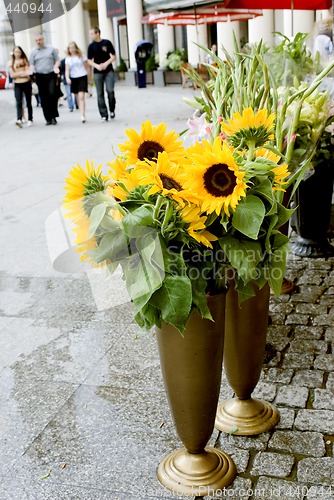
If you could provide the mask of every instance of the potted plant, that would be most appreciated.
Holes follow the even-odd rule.
[[[116,71],[118,75],[120,80],[125,80],[125,74],[128,70],[127,66],[124,59],[122,58],[120,58],[120,64],[116,67],[115,71]]]
[[[147,83],[154,83],[154,73],[157,69],[159,67],[159,63],[157,61],[157,56],[153,53],[151,53],[150,57],[146,60],[145,65],[146,75],[146,79]]]
[[[188,62],[188,57],[186,49],[177,49],[167,53],[167,57],[165,63],[165,83],[167,84],[182,83],[181,73],[180,69],[183,62]]]

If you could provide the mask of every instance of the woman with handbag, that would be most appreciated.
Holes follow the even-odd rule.
[[[25,96],[26,103],[28,111],[28,128],[33,124],[33,114],[31,101],[32,93],[31,81],[30,79],[31,71],[27,57],[23,50],[20,46],[15,46],[13,50],[9,71],[11,77],[14,83],[14,92],[16,101],[17,115],[16,125],[21,128],[23,124],[22,118],[23,96]]]

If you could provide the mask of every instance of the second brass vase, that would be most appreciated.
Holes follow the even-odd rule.
[[[203,496],[224,488],[232,483],[236,474],[236,468],[231,458],[220,450],[206,445],[213,431],[216,411],[219,395],[223,355],[224,335],[225,294],[208,297],[208,305],[214,321],[204,319],[194,310],[190,316],[183,337],[172,325],[164,324],[162,328],[157,330],[157,339],[163,379],[171,412],[177,432],[185,447],[176,449],[162,460],[157,471],[158,478],[162,485],[176,494]]]
[[[224,358],[224,367],[229,384],[235,393],[235,397],[219,403],[217,411],[215,426],[219,430],[237,435],[256,435],[269,430],[279,422],[279,412],[272,404],[263,400],[252,398],[252,394],[259,380],[264,356],[268,323],[270,289],[267,283],[262,289],[255,288],[256,295],[238,305],[238,294],[234,286],[234,281],[232,281],[226,298],[226,312]]]

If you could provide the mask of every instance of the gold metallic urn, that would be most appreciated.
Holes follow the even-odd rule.
[[[205,496],[230,485],[235,478],[236,468],[231,458],[221,450],[206,445],[213,431],[220,388],[224,341],[225,301],[225,294],[208,297],[208,303],[214,322],[204,319],[195,311],[191,314],[183,337],[172,325],[165,325],[156,331],[162,372],[169,405],[177,432],[185,447],[174,451],[165,457],[158,466],[157,475],[162,485],[176,494],[196,496]]]
[[[219,430],[237,435],[256,435],[269,430],[279,422],[279,412],[271,403],[251,397],[260,377],[265,350],[268,322],[270,288],[267,283],[261,290],[256,287],[256,295],[238,305],[238,294],[234,287],[234,281],[232,281],[226,299],[226,313],[224,359],[224,367],[227,379],[236,397],[219,403],[217,411],[215,426]]]

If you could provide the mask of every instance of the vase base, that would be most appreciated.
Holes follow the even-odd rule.
[[[280,416],[278,410],[270,403],[263,400],[255,399],[240,400],[239,398],[233,398],[219,403],[216,417],[215,426],[218,430],[235,435],[256,435],[270,430],[279,422]]]
[[[283,278],[281,289],[281,294],[289,294],[293,292],[296,288],[296,284],[292,281],[287,279],[288,278]]]
[[[290,242],[290,248],[293,253],[301,257],[318,258],[323,258],[328,257],[334,255],[334,247],[330,244],[326,238],[318,241],[313,240],[297,236],[294,240]]]
[[[163,486],[170,490],[175,494],[194,496],[200,496],[213,495],[215,491],[220,490],[231,485],[236,475],[236,468],[231,458],[220,450],[209,446],[201,453],[190,453],[184,448],[176,450],[165,457],[158,466],[157,473],[158,479]]]

